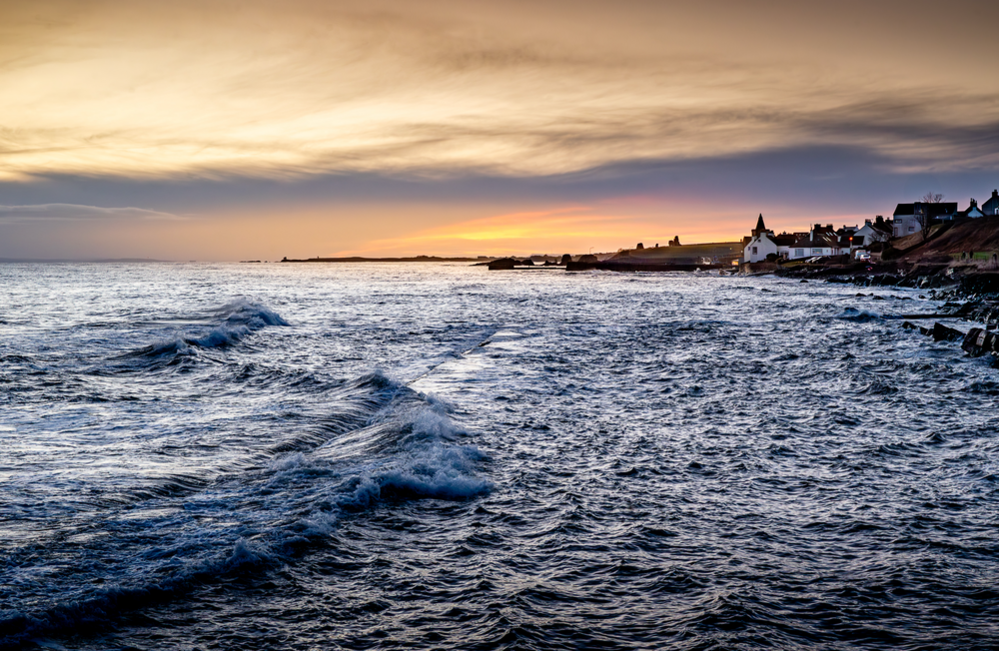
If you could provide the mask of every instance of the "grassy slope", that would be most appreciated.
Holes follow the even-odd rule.
[[[999,217],[989,216],[956,224],[936,237],[932,237],[927,243],[909,252],[904,258],[913,261],[932,259],[941,260],[963,252],[972,252],[999,251]],[[894,242],[895,248],[904,249],[919,242],[919,234],[915,234]],[[912,242],[906,242],[911,238]]]

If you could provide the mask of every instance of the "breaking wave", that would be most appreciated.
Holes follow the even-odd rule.
[[[396,382],[377,372],[347,383],[335,401],[346,414],[342,425],[294,446],[277,445],[250,453],[245,471],[218,474],[212,481],[189,480],[184,491],[145,491],[136,495],[126,511],[109,518],[105,526],[113,534],[102,538],[100,546],[81,545],[73,549],[75,570],[62,574],[57,567],[33,569],[46,578],[22,583],[25,607],[0,613],[0,648],[15,648],[36,637],[101,624],[129,611],[161,603],[237,575],[252,574],[295,559],[311,547],[327,544],[343,517],[354,517],[381,506],[422,499],[462,501],[489,493],[493,484],[479,475],[485,456],[473,445],[461,442],[470,436],[453,422],[444,404]],[[8,567],[24,562],[36,550],[30,545],[8,556]],[[57,602],[38,608],[50,594],[61,595]],[[151,540],[148,531],[156,529],[157,537]],[[224,520],[227,526],[211,525]]]
[[[288,327],[289,323],[277,313],[262,305],[246,301],[235,301],[211,312],[207,319],[198,319],[205,324],[198,323],[180,332],[172,333],[166,338],[120,356],[119,359],[127,359],[143,358],[155,361],[171,361],[204,349],[222,349],[235,345],[248,336],[266,327],[273,326]]]
[[[855,308],[849,307],[835,318],[842,320],[864,323],[879,320],[882,318],[879,314],[865,310],[859,310]]]

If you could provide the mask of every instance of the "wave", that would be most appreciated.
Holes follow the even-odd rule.
[[[882,318],[879,314],[865,310],[859,310],[855,308],[848,307],[840,314],[836,316],[837,319],[862,323],[878,320]]]
[[[5,613],[0,621],[0,649],[18,649],[36,638],[61,632],[103,624],[123,614],[178,598],[203,585],[258,570],[274,560],[266,552],[255,547],[251,542],[241,538],[226,557],[175,574],[164,580],[135,587],[112,587],[97,590],[86,598],[61,603],[42,612],[30,613]]]
[[[275,312],[259,304],[241,299],[230,303],[216,310],[215,314],[220,317],[229,325],[245,325],[254,330],[258,330],[266,326],[290,326],[288,322]]]
[[[493,485],[479,474],[486,457],[469,441],[470,435],[454,423],[448,406],[375,372],[345,384],[335,401],[345,414],[337,426],[315,432],[315,438],[295,436],[251,456],[246,469],[205,482],[185,481],[183,495],[168,490],[140,495],[120,513],[109,512],[100,541],[62,549],[58,560],[47,566],[48,554],[36,548],[12,551],[7,566],[32,566],[30,574],[39,577],[19,600],[24,606],[0,612],[0,648],[16,648],[36,638],[109,622],[123,613],[179,598],[203,585],[216,584],[235,575],[256,574],[280,564],[297,562],[310,546],[330,544],[337,525],[344,517],[362,517],[365,512],[406,501],[426,499],[465,501],[488,493]]]
[[[287,327],[291,324],[274,311],[265,306],[240,299],[211,311],[205,325],[197,325],[184,332],[174,334],[162,340],[121,355],[115,359],[123,360],[146,359],[156,362],[177,363],[179,359],[193,354],[202,349],[223,349],[235,345],[249,335],[269,326]]]

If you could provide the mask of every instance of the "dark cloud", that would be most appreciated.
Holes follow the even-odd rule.
[[[372,204],[403,209],[407,203],[459,203],[528,204],[532,202],[597,201],[636,195],[702,197],[706,209],[719,204],[772,205],[814,207],[819,204],[842,210],[885,211],[887,204],[909,198],[904,196],[906,186],[926,182],[950,196],[983,195],[999,182],[999,172],[992,169],[916,172],[897,171],[898,160],[859,147],[826,145],[786,148],[721,157],[675,161],[646,160],[617,163],[570,174],[536,177],[512,177],[469,174],[461,177],[427,178],[366,173],[321,175],[282,180],[232,177],[212,180],[198,177],[136,180],[107,177],[49,176],[27,183],[0,183],[0,195],[17,204],[55,203],[99,205],[130,204],[158,214],[181,215],[270,208]],[[32,213],[22,212],[21,216],[29,219]]]

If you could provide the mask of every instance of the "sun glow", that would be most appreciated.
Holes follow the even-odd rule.
[[[400,237],[373,240],[363,248],[340,252],[340,255],[390,254],[411,255],[417,252],[456,255],[480,254],[485,255],[525,255],[538,252],[557,254],[590,250],[611,251],[632,246],[641,239],[665,241],[669,239],[663,232],[662,226],[640,215],[608,213],[589,206],[571,206],[546,210],[517,212],[469,220],[414,232]]]

